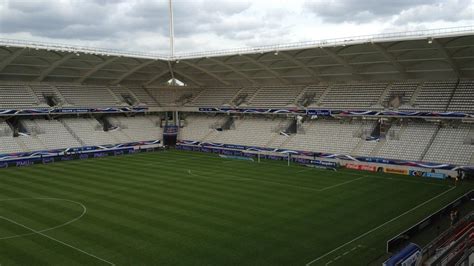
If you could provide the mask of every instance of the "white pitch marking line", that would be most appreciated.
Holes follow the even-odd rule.
[[[440,197],[449,192],[456,188],[455,187],[451,187],[451,188],[436,196],[414,207],[409,210],[390,220],[374,228],[355,238],[336,248],[311,261],[306,264],[306,266],[308,266],[324,258],[338,250],[362,238],[373,232],[386,225],[413,211]]]
[[[319,191],[323,191],[327,190],[340,186],[350,183],[357,181],[366,177],[367,176],[364,176],[354,179],[344,182],[330,186],[320,189],[319,190]]]
[[[73,249],[89,256],[99,260],[110,265],[115,265],[115,264],[85,251],[66,243],[60,240],[56,239],[41,232],[33,229],[25,225],[19,223],[6,217],[0,216],[0,219],[2,219],[6,221],[8,221],[19,226],[29,230],[35,233],[45,237],[49,239],[57,242]]]
[[[234,175],[234,178],[223,178],[221,179],[234,180],[250,180],[254,181],[267,183],[288,187],[292,187],[305,190],[320,192],[334,188],[340,186],[365,178],[365,176],[364,176],[344,182],[327,187],[320,189],[305,187],[277,182],[267,180],[250,178],[236,177]],[[188,174],[190,175],[208,179],[211,179],[211,177],[207,177],[195,174],[189,169],[188,170]]]
[[[87,212],[87,208],[81,203],[72,200],[57,198],[48,198],[40,197],[38,198],[14,198],[0,199],[0,203],[2,201],[7,201],[28,200],[53,200],[70,202],[78,205],[82,207],[83,210],[81,214],[77,217],[69,221],[59,225],[41,230],[37,231],[40,232],[45,232],[57,229],[68,225],[77,221],[83,217],[86,213]],[[36,233],[28,233],[26,234],[22,234],[4,237],[0,237],[0,240],[10,239],[15,238],[27,236],[35,234]]]

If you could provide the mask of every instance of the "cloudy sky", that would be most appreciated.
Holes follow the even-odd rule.
[[[176,53],[194,52],[243,47],[250,47],[273,44],[325,39],[369,34],[474,25],[474,0],[286,0],[174,0],[175,32]],[[0,38],[5,38],[53,42],[165,54],[169,54],[169,45],[168,0],[0,0]]]

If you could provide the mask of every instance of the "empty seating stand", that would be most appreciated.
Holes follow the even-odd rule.
[[[295,87],[290,89],[287,87],[265,87],[259,89],[256,93],[251,99],[248,106],[264,108],[267,107],[286,107],[292,105],[295,101],[302,88],[300,87]]]
[[[396,82],[392,84],[390,89],[389,91],[385,96],[382,102],[384,106],[387,106],[389,101],[390,101],[391,97],[398,96],[400,96],[401,101],[401,105],[400,107],[404,106],[408,106],[410,103],[413,95],[419,84],[419,82],[411,81],[413,82],[407,81],[403,81],[405,82]]]
[[[36,107],[40,104],[35,98],[30,88],[25,85],[0,85],[0,109],[7,109],[11,108],[18,109],[32,107]]]
[[[299,97],[298,101],[301,105],[301,99],[306,95],[311,95],[312,98],[313,96],[312,102],[309,103],[309,106],[316,106],[317,102],[319,101],[321,97],[327,89],[327,86],[325,85],[318,85],[320,86],[313,85],[315,86],[310,86],[306,87]]]
[[[461,125],[459,126],[449,126],[441,128],[425,156],[423,160],[433,162],[450,163],[462,165],[469,165],[473,163],[472,159],[474,152],[474,144],[471,142],[474,138],[474,128],[470,125]]]
[[[355,108],[368,109],[378,103],[379,99],[384,91],[387,87],[389,83],[355,83],[353,84],[337,84],[331,85],[328,91],[323,98],[321,102],[321,106],[327,108],[335,109],[336,108]]]
[[[229,104],[234,95],[238,92],[239,88],[207,88],[202,91],[189,105],[198,106],[221,106]]]
[[[474,113],[474,80],[464,80],[460,81],[457,87],[449,105],[448,111],[458,111],[463,112]]]
[[[136,98],[137,97],[140,103],[146,104],[148,106],[158,106],[158,104],[152,96],[146,89],[142,88],[129,88],[129,92],[130,90]]]
[[[296,134],[285,144],[281,148],[300,150],[307,150],[321,152],[326,152],[342,154],[350,154],[359,142],[361,138],[354,137],[354,133],[363,125],[359,122],[345,123],[335,120],[315,120],[313,121],[306,121],[303,125],[306,134]]]
[[[417,122],[411,122],[403,125],[395,125],[390,128],[388,136],[386,139],[377,155],[378,157],[394,159],[408,160],[421,161],[422,159],[423,153],[428,147],[433,136],[436,132],[437,124]],[[394,134],[390,134],[390,131],[394,131]],[[391,137],[392,135],[396,135],[396,138]]]
[[[62,96],[52,85],[44,84],[32,84],[34,85],[30,85],[30,86],[32,90],[40,101],[40,105],[44,107],[48,107],[48,105],[45,96],[51,96],[55,98],[59,101],[59,105],[62,106],[68,106],[68,105],[64,100]]]
[[[115,96],[111,94],[107,87],[101,86],[84,86],[62,85],[56,85],[57,89],[66,100],[69,103],[76,107],[112,107],[121,106],[122,104]]]
[[[418,94],[415,99],[413,107],[407,109],[417,110],[424,111],[445,111],[447,108],[450,99],[456,85],[456,81],[440,81],[438,82],[424,82]]]

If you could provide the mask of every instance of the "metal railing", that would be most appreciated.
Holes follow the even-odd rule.
[[[24,48],[50,50],[67,52],[91,54],[107,56],[123,56],[147,59],[162,60],[169,60],[171,61],[183,59],[189,59],[201,57],[213,57],[218,56],[274,52],[296,49],[321,47],[344,46],[365,43],[371,43],[395,40],[410,40],[428,38],[435,38],[464,35],[469,34],[474,34],[474,25],[466,26],[436,29],[432,29],[402,32],[385,33],[370,35],[365,35],[299,42],[282,44],[276,44],[253,47],[247,47],[209,51],[179,53],[173,56],[155,53],[139,52],[95,47],[34,41],[20,40],[0,38],[0,45],[5,46],[20,47]]]

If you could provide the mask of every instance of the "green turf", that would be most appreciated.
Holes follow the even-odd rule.
[[[472,188],[472,184],[463,184],[453,189],[451,183],[397,175],[376,174],[344,170],[336,172],[295,166],[287,167],[285,162],[265,161],[261,163],[221,159],[217,155],[187,152],[167,151],[79,161],[75,161],[0,170],[0,265],[107,265],[103,260],[119,265],[304,265],[318,258],[313,265],[367,265],[384,255],[386,240]]]

